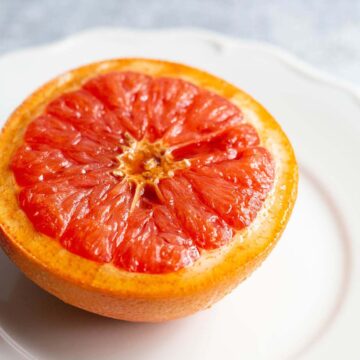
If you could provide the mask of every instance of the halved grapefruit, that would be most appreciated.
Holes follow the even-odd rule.
[[[181,317],[208,307],[228,293],[260,264],[276,243],[288,221],[296,197],[297,185],[297,166],[291,145],[279,126],[266,110],[248,95],[222,80],[206,73],[180,64],[144,59],[120,59],[96,63],[73,70],[48,83],[33,94],[11,115],[0,136],[0,168],[1,188],[0,207],[1,245],[8,255],[29,278],[46,290],[68,303],[105,316],[132,321],[162,321]]]

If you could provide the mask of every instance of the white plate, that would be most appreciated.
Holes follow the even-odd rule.
[[[0,252],[0,358],[9,359],[124,359],[171,360],[196,359],[281,359],[286,358],[319,359],[359,359],[360,287],[360,168],[360,97],[358,91],[318,73],[289,55],[266,45],[238,41],[199,30],[134,31],[114,29],[101,29],[77,35],[55,44],[13,53],[0,58],[0,91],[1,97],[0,118],[4,121],[17,104],[39,85],[61,72],[78,65],[109,57],[140,56],[175,60],[205,69],[238,85],[263,103],[282,125],[292,141],[301,167],[301,175],[298,201],[287,229],[276,249],[260,269],[230,295],[210,309],[185,319],[162,324],[134,324],[102,318],[66,305],[41,290],[29,281]]]

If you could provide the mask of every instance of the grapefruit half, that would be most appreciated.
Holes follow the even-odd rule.
[[[0,136],[0,212],[1,246],[18,267],[33,281],[65,302],[95,313],[123,320],[156,322],[182,317],[208,307],[228,293],[263,261],[277,242],[287,223],[296,198],[298,177],[296,160],[290,143],[278,124],[266,110],[247,94],[226,82],[202,71],[179,64],[147,59],[118,59],[91,64],[66,73],[49,82],[27,98],[9,118]]]

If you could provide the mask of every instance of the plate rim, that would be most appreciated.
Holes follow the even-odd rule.
[[[69,46],[83,38],[94,36],[129,36],[149,35],[170,37],[176,35],[190,35],[206,41],[212,42],[219,46],[232,45],[259,50],[274,56],[284,64],[290,67],[308,78],[338,89],[350,96],[356,101],[358,106],[360,106],[360,85],[351,82],[334,75],[327,71],[321,70],[288,50],[268,42],[256,40],[250,40],[245,38],[218,32],[213,30],[197,27],[186,26],[182,27],[175,27],[153,28],[146,29],[126,27],[100,26],[85,29],[54,40],[34,45],[27,46],[0,54],[0,61],[8,60],[12,57],[25,56],[32,52],[36,51],[50,50],[56,48],[61,48]]]
[[[265,42],[249,40],[195,27],[175,27],[156,29],[137,29],[125,27],[96,27],[77,32],[56,40],[33,46],[26,47],[5,53],[0,55],[0,67],[2,61],[8,61],[15,57],[32,56],[38,52],[63,50],[85,39],[96,37],[122,37],[135,36],[139,37],[144,36],[154,36],[164,38],[180,36],[187,36],[196,37],[197,40],[209,42],[215,46],[224,47],[239,47],[259,51],[273,57],[281,62],[281,64],[288,68],[290,67],[296,74],[306,78],[307,80],[316,82],[337,90],[344,94],[349,98],[360,108],[360,86],[340,79],[324,71],[320,70],[287,51],[277,46]]]

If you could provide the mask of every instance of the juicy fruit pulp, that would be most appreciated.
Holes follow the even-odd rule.
[[[26,130],[23,144],[14,156],[11,166],[20,189],[19,204],[38,231],[59,240],[66,249],[83,257],[103,263],[112,262],[118,267],[133,272],[162,273],[174,271],[190,265],[201,256],[201,250],[215,249],[231,241],[234,232],[248,226],[256,216],[273,184],[274,166],[270,153],[262,147],[255,129],[244,121],[240,110],[224,98],[179,79],[167,78],[154,78],[134,72],[116,72],[94,77],[78,90],[66,93],[49,103],[42,114],[33,120]]]

